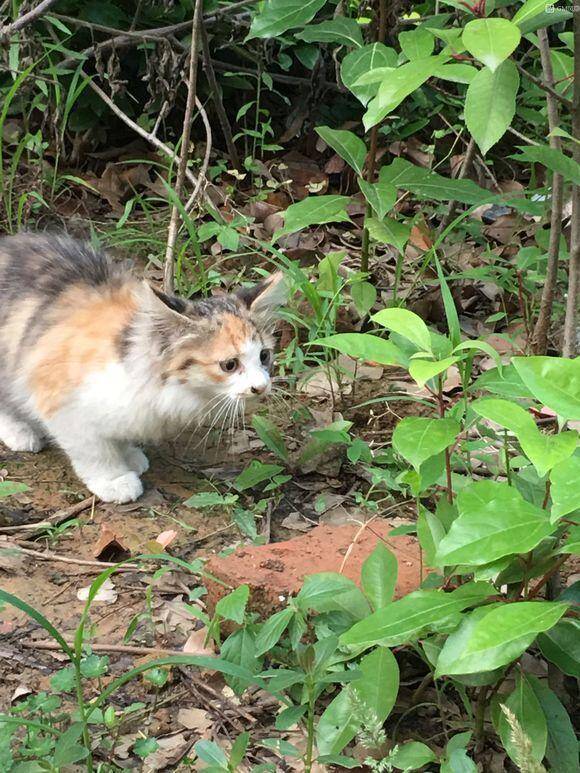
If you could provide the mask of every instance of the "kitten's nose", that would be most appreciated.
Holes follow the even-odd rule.
[[[265,393],[267,388],[267,385],[263,385],[259,386],[252,386],[251,389],[252,394],[261,395]]]

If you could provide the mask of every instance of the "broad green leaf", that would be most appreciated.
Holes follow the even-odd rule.
[[[414,641],[426,630],[442,630],[458,623],[460,611],[483,601],[495,591],[489,583],[468,583],[449,593],[438,590],[421,590],[413,592],[399,600],[393,602],[376,611],[365,619],[357,623],[341,636],[339,642],[341,647],[357,650],[363,650],[377,644],[388,646],[394,646]]]
[[[346,212],[346,207],[351,199],[347,196],[333,195],[323,195],[319,196],[309,196],[303,200],[289,206],[284,213],[284,227],[275,233],[273,238],[274,242],[283,235],[293,233],[311,225],[333,222],[342,222],[351,220]]]
[[[267,0],[261,10],[253,18],[249,33],[246,39],[259,38],[278,37],[290,29],[305,26],[325,4],[326,0]]]
[[[397,198],[397,191],[395,186],[385,182],[369,183],[359,177],[358,181],[360,189],[369,205],[372,207],[375,217],[381,222],[386,215],[393,207]]]
[[[366,146],[362,139],[352,132],[344,130],[332,129],[326,126],[316,127],[316,131],[325,142],[348,163],[350,167],[356,171],[358,175],[362,174],[367,152]]]
[[[159,749],[159,744],[156,738],[152,737],[145,737],[147,738],[139,737],[133,745],[133,752],[142,759],[146,759],[150,755]]]
[[[580,526],[578,523],[577,525],[571,526],[568,532],[568,535],[564,543],[558,552],[565,554],[580,555]],[[577,484],[578,479],[576,479]]]
[[[473,760],[469,757],[465,748],[458,748],[452,750],[441,762],[440,773],[478,773],[479,769]]]
[[[310,343],[335,349],[351,357],[365,361],[369,361],[384,365],[400,365],[403,360],[403,356],[399,349],[390,341],[368,333],[341,333],[312,341]]]
[[[357,311],[361,317],[366,316],[375,304],[377,297],[377,291],[375,287],[372,283],[365,281],[355,281],[350,287],[350,294]]]
[[[398,564],[395,556],[382,542],[378,542],[372,553],[365,560],[361,569],[361,582],[362,588],[374,611],[382,608],[392,601],[398,574]]]
[[[277,643],[289,624],[294,615],[293,609],[288,608],[280,611],[271,616],[260,628],[255,641],[255,650],[257,656],[263,655],[270,650]]]
[[[389,308],[380,311],[372,317],[372,320],[382,326],[404,337],[416,345],[420,351],[431,352],[431,338],[428,327],[422,319],[416,314],[406,309],[398,308]]]
[[[438,55],[411,61],[399,67],[387,76],[380,85],[376,96],[369,102],[367,110],[363,118],[364,127],[367,131],[381,121],[401,103],[405,98],[418,89],[436,72],[439,67],[448,61],[449,55]]]
[[[273,464],[265,464],[254,458],[249,464],[238,476],[234,482],[235,488],[239,491],[243,491],[258,485],[263,482],[271,479],[280,473],[285,469],[282,466]]]
[[[511,156],[514,160],[526,163],[540,163],[551,171],[559,174],[566,179],[580,186],[580,164],[572,158],[566,155],[559,150],[551,147],[547,146],[527,146],[519,148],[520,153]]]
[[[417,383],[419,387],[423,387],[427,381],[442,373],[458,361],[459,357],[450,357],[442,360],[435,361],[422,359],[412,359],[409,368],[409,374]]]
[[[495,361],[498,373],[501,375],[502,371],[502,364],[500,356],[496,349],[495,349],[487,342],[479,340],[466,340],[454,347],[453,352],[454,353],[466,351],[479,351],[485,353]]]
[[[415,741],[410,741],[403,744],[399,745],[396,751],[389,759],[393,766],[399,770],[408,771],[418,770],[431,762],[435,762],[437,758],[434,752],[427,746],[421,742]]]
[[[545,658],[556,665],[564,673],[574,677],[580,680],[580,622],[575,619],[565,619],[559,621],[554,627],[538,636],[537,644]]]
[[[229,507],[235,504],[239,498],[237,494],[223,494],[218,491],[210,491],[206,492],[199,492],[193,495],[184,501],[183,505],[189,507],[198,509],[214,507]]]
[[[225,771],[228,771],[228,759],[222,748],[217,744],[208,740],[199,740],[194,746],[195,754],[204,762],[217,766]]]
[[[519,87],[519,75],[515,64],[507,59],[493,72],[487,67],[479,71],[470,84],[467,90],[465,105],[465,118],[467,127],[483,154],[499,141],[511,124],[515,113],[516,97]]]
[[[215,610],[222,618],[233,621],[239,624],[243,623],[246,606],[249,598],[249,585],[241,585],[233,591],[219,600],[216,605]]]
[[[572,18],[572,13],[563,8],[554,7],[546,3],[544,11],[532,17],[522,20],[518,23],[523,37],[535,31],[543,27],[562,24]],[[557,53],[552,50],[552,54]],[[557,83],[556,88],[559,88]]]
[[[520,41],[521,35],[519,28],[513,23],[505,19],[494,17],[473,20],[467,23],[463,32],[462,41],[468,51],[494,73],[500,64],[510,56],[517,47]]]
[[[429,653],[432,664],[442,673],[446,673],[448,668],[453,666],[456,659],[460,657],[476,626],[483,617],[489,614],[491,606],[484,606],[473,610],[469,615],[464,615],[460,625],[448,636],[437,654],[437,641],[431,641],[430,646],[425,650]],[[475,686],[476,682],[482,685],[495,683],[503,673],[503,669],[496,669],[489,671],[480,671],[472,676],[455,674],[456,678],[470,686]]]
[[[553,691],[542,681],[528,673],[527,678],[538,700],[546,718],[548,735],[546,755],[552,773],[580,773],[580,764],[578,752],[578,744],[569,714]]]
[[[381,725],[387,717],[395,704],[399,686],[399,669],[395,658],[388,648],[379,647],[362,658],[358,667],[362,675],[340,692],[327,707],[321,716],[317,728],[317,747],[320,754],[338,754],[354,737],[362,725],[362,714],[359,703],[364,703],[366,713],[371,711]]]
[[[562,94],[566,94],[571,96],[574,67],[574,58],[568,54],[552,48],[550,52],[551,53],[552,65],[554,73],[554,86],[555,90]]]
[[[540,356],[531,357],[513,357],[512,361],[521,379],[536,399],[559,414],[563,418],[570,420],[580,420],[580,356],[574,359]]]
[[[371,612],[370,607],[366,598],[358,586],[351,580],[339,574],[330,571],[306,576],[303,587],[296,598],[297,603],[304,611],[312,609],[318,612],[341,612],[356,620],[366,617]]]
[[[438,566],[463,564],[480,565],[492,562],[504,556],[530,551],[553,531],[547,512],[524,500],[518,490],[504,482],[488,481],[476,481],[461,490],[457,497],[459,516],[452,523],[448,533],[440,542],[436,558]]]
[[[524,732],[531,741],[531,755],[538,763],[544,758],[547,742],[548,731],[544,713],[536,696],[529,682],[526,674],[518,672],[514,691],[505,700],[502,697],[501,702],[511,710],[519,722]],[[512,731],[504,713],[500,712],[498,723],[498,731],[505,749],[512,760],[517,764],[520,755],[512,740]]]
[[[425,508],[421,506],[417,523],[417,532],[421,548],[425,554],[425,564],[429,567],[434,566],[434,558],[439,544],[441,540],[445,535],[445,529],[439,519]]]
[[[256,674],[260,672],[262,665],[262,660],[256,653],[255,642],[256,638],[251,626],[243,626],[230,635],[221,646],[220,654],[226,660],[247,669],[252,674]],[[251,683],[246,680],[231,676],[226,676],[225,679],[229,686],[238,694],[242,694]]]
[[[445,658],[439,666],[445,650],[445,645],[441,653],[435,676],[475,673],[494,670],[509,663],[521,655],[533,641],[537,634],[549,629],[557,622],[567,609],[567,604],[539,601],[537,602],[516,602],[495,607],[482,617],[473,628],[462,652],[451,662]]]
[[[261,440],[270,451],[278,456],[283,460],[286,461],[288,457],[288,452],[284,440],[280,431],[272,421],[262,416],[255,414],[252,419],[252,425]]]
[[[506,400],[495,398],[483,398],[472,403],[472,407],[477,414],[506,428],[515,434],[519,441],[523,451],[536,468],[539,477],[544,477],[550,469],[564,461],[573,454],[578,443],[578,437],[576,432],[565,432],[554,435],[545,434],[540,431],[530,413],[515,403]]]
[[[477,68],[467,64],[447,64],[441,66],[434,74],[435,77],[456,83],[469,84],[476,75],[478,71]]]
[[[378,89],[378,83],[365,86],[355,85],[361,75],[379,67],[397,67],[397,52],[381,43],[372,43],[364,46],[349,53],[343,60],[341,66],[341,77],[344,84],[365,107],[371,98],[375,96]]]
[[[20,482],[8,481],[0,481],[0,499],[10,496],[17,493],[22,493],[28,490],[30,488],[24,483]]]
[[[83,726],[81,722],[75,722],[61,734],[56,743],[54,751],[53,763],[56,769],[78,763],[89,755],[89,749],[79,743],[83,730]]]
[[[412,193],[418,197],[430,200],[443,201],[455,200],[469,205],[486,203],[498,198],[470,180],[456,180],[445,177],[430,170],[415,165],[403,158],[396,158],[391,164],[383,166],[379,173],[379,181]]]
[[[429,57],[433,53],[434,45],[434,37],[432,33],[424,27],[420,27],[410,31],[401,32],[398,37],[401,48],[406,57],[410,60],[423,59]]]
[[[517,11],[513,17],[512,22],[520,26],[527,22],[546,10],[546,0],[526,0],[523,4]]]
[[[513,398],[530,398],[534,396],[525,385],[514,366],[511,364],[500,368],[497,367],[485,372],[477,378],[473,385],[469,388],[471,392],[484,390],[502,396]]]
[[[353,19],[339,16],[333,19],[316,24],[310,25],[300,32],[295,35],[295,37],[308,43],[320,42],[335,43],[358,49],[363,46],[363,39],[360,25]]]
[[[447,418],[405,417],[397,425],[392,437],[392,444],[395,451],[412,464],[418,473],[423,462],[448,448],[456,439],[461,429],[460,423],[453,419]]]
[[[365,218],[365,226],[368,230],[371,238],[379,243],[393,245],[401,254],[410,236],[411,228],[406,224],[389,217],[387,217],[380,221],[374,218]]]

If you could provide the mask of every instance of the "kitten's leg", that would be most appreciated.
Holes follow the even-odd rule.
[[[31,426],[17,417],[3,409],[0,412],[0,439],[10,450],[18,452],[39,452],[45,444],[44,438]]]
[[[148,470],[150,465],[147,457],[140,447],[129,444],[122,446],[123,453],[129,468],[139,475],[143,474]]]
[[[54,432],[56,440],[69,456],[75,471],[92,493],[96,494],[102,500],[108,502],[124,503],[136,500],[143,492],[143,486],[137,473],[129,467],[120,443],[88,433],[86,429],[76,437],[71,437],[69,433],[64,437],[62,432]]]

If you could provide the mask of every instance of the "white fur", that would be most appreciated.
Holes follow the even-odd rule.
[[[134,444],[174,435],[215,410],[220,421],[230,419],[246,401],[269,393],[271,385],[268,369],[259,361],[263,344],[257,340],[248,340],[238,353],[239,368],[220,383],[209,380],[203,369],[193,366],[179,376],[164,378],[161,365],[164,355],[156,344],[155,325],[161,320],[170,320],[179,331],[178,340],[188,335],[200,335],[199,328],[187,328],[193,323],[166,307],[147,286],[143,285],[137,290],[140,308],[129,354],[123,359],[109,364],[100,370],[89,372],[81,385],[65,398],[63,406],[48,418],[44,418],[28,388],[26,373],[20,368],[11,385],[16,410],[13,414],[6,406],[0,410],[0,439],[15,451],[40,451],[46,435],[51,436],[67,454],[78,476],[92,492],[105,501],[121,503],[136,500],[144,492],[140,477],[148,468],[149,463],[144,453]],[[281,276],[276,275],[258,299],[255,316],[262,317],[280,302]],[[262,333],[269,347],[273,343]]]

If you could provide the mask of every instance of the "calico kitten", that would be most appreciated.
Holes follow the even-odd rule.
[[[24,234],[0,239],[0,441],[15,451],[40,451],[48,438],[52,439],[66,451],[79,478],[102,500],[122,503],[137,499],[144,490],[139,476],[148,468],[148,459],[135,443],[157,440],[184,427],[195,418],[213,409],[233,412],[247,398],[267,395],[271,388],[270,374],[273,340],[271,333],[273,312],[284,300],[284,282],[279,272],[252,288],[195,302],[165,295],[115,265],[89,244],[64,236]]]

